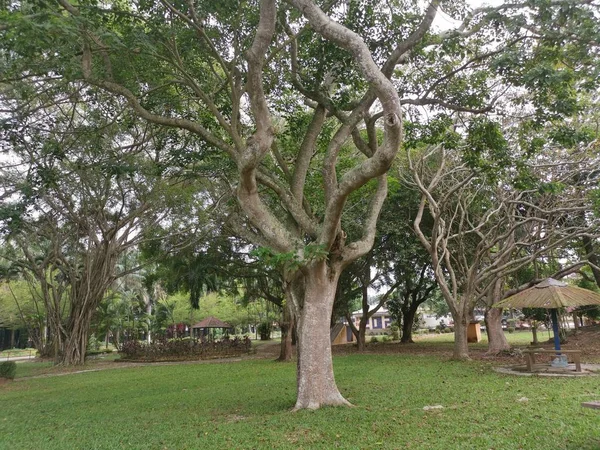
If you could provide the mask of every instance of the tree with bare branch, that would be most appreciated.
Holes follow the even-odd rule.
[[[505,278],[539,259],[546,258],[558,249],[571,248],[584,236],[598,236],[600,230],[598,220],[591,217],[583,222],[575,219],[582,213],[590,211],[592,207],[590,192],[570,183],[574,175],[584,173],[586,165],[598,165],[598,155],[586,148],[574,153],[547,152],[536,157],[523,166],[523,172],[515,177],[510,166],[506,178],[497,175],[503,171],[498,167],[493,174],[472,166],[464,160],[464,152],[450,151],[441,143],[426,150],[416,159],[408,154],[414,182],[421,192],[421,200],[418,214],[414,222],[414,228],[423,245],[431,255],[435,274],[443,296],[450,308],[454,320],[455,336],[454,359],[468,359],[467,328],[476,304],[481,301],[490,306],[506,295]],[[499,333],[490,336],[490,352],[496,352],[509,347],[499,328]],[[578,261],[562,268],[552,276],[561,277],[584,265],[588,261]],[[433,220],[433,227],[429,230],[422,227],[423,216],[426,211]],[[522,183],[525,177],[530,185],[525,189]]]

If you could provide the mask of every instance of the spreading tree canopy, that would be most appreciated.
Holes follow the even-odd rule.
[[[208,153],[219,158],[237,200],[229,219],[240,235],[286,258],[284,288],[298,325],[298,409],[347,403],[337,389],[333,375],[329,337],[330,316],[338,279],[345,266],[368,252],[374,241],[377,219],[387,192],[387,172],[401,145],[403,120],[426,120],[427,114],[460,113],[467,124],[474,114],[489,114],[500,103],[506,112],[515,101],[528,104],[537,122],[572,111],[576,106],[575,75],[590,68],[596,57],[596,47],[586,45],[599,39],[593,1],[530,0],[471,10],[464,2],[434,0],[424,5],[411,1],[318,1],[305,0],[242,2],[230,0],[101,2],[58,0],[54,2],[13,2],[1,12],[2,82],[27,86],[30,97],[63,82],[97,88],[127,103],[132,113],[147,122],[188,132],[199,139]],[[349,236],[344,215],[351,194],[364,190],[369,200],[362,203],[361,233]],[[440,8],[456,19],[456,26],[444,31],[431,26]],[[348,160],[346,153],[357,149],[359,157]]]

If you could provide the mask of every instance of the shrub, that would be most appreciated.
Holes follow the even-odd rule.
[[[507,330],[509,333],[513,333],[515,331],[515,327],[509,326],[511,327],[507,327]]]
[[[87,349],[88,352],[92,352],[97,351],[100,349],[101,341],[97,339],[97,337],[93,333],[89,338],[88,340]]]
[[[13,361],[8,361],[0,363],[0,378],[10,379],[14,379],[16,372],[17,364]]]
[[[269,321],[264,321],[259,324],[258,329],[257,328],[260,338],[260,340],[270,340],[271,336],[272,329],[272,325]]]
[[[379,340],[376,336],[372,336],[374,337],[371,337],[370,342],[373,343],[378,343],[379,341]]]
[[[86,351],[86,357],[93,356],[101,355],[105,354],[109,354],[113,353],[113,350],[111,349],[102,348],[104,349],[94,350],[90,350]]]
[[[390,341],[391,340],[389,336],[385,335],[384,335],[381,340],[381,342],[385,343]]]
[[[399,327],[396,325],[394,325],[390,327],[390,335],[392,340],[397,341],[400,339]]]
[[[207,341],[205,340],[193,341],[181,339],[167,339],[154,341],[150,344],[140,342],[135,340],[129,341],[123,344],[120,353],[126,360],[161,361],[194,360],[225,357],[238,356],[251,350],[251,340],[247,337],[242,339],[236,338],[232,339],[226,338],[220,341]]]

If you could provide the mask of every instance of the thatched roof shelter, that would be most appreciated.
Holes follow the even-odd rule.
[[[551,310],[551,314],[554,336],[555,350],[560,351],[560,344],[558,320],[557,309],[565,307],[574,307],[590,305],[600,305],[600,295],[592,291],[569,285],[561,281],[556,280],[552,278],[548,278],[540,283],[505,299],[493,305],[496,308],[542,308]]]
[[[191,326],[190,334],[192,337],[197,336],[203,336],[209,339],[213,339],[216,333],[213,329],[221,329],[226,336],[233,328],[231,325],[218,319],[214,317],[210,316],[195,324]]]
[[[194,329],[218,328],[226,329],[233,328],[229,324],[211,316],[210,316],[191,326]]]
[[[552,278],[548,278],[540,283],[505,299],[493,305],[493,307],[504,308],[542,308],[549,309],[567,307],[575,307],[595,304],[600,306],[600,295],[592,291],[567,284]]]

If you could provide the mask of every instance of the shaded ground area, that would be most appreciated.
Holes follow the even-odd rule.
[[[369,344],[365,353],[382,354],[389,354],[394,353],[416,355],[437,355],[441,357],[451,358],[453,349],[453,342],[429,342],[426,338],[414,344],[382,343]],[[575,334],[571,334],[564,345],[565,349],[581,350],[581,356],[582,362],[595,363],[600,363],[600,324],[583,328]],[[471,359],[480,360],[502,364],[517,364],[525,360],[519,351],[529,346],[518,344],[512,346],[514,350],[497,355],[487,355],[487,343],[471,344],[469,350]],[[332,347],[334,354],[348,354],[357,352],[355,345],[347,344]],[[552,340],[546,340],[545,333],[540,339],[540,344],[535,346],[550,349],[554,348]]]
[[[145,363],[127,363],[116,361],[118,354],[112,354],[107,357],[90,360],[83,366],[71,367],[55,367],[50,361],[36,360],[36,362],[19,363],[17,374],[18,379],[37,377],[57,376],[72,373],[151,365],[200,364],[233,363],[241,360],[254,359],[275,359],[279,356],[280,346],[279,341],[255,341],[253,345],[253,352],[240,358],[229,358],[210,360],[179,362]],[[367,345],[366,354],[400,354],[417,356],[422,355],[438,356],[443,359],[451,359],[453,348],[453,342],[436,342],[435,335],[431,341],[425,338],[414,344],[401,344],[397,342],[373,343]],[[569,336],[565,348],[582,350],[581,358],[582,363],[600,363],[600,325],[585,328],[576,334]],[[488,345],[484,343],[470,345],[470,355],[473,360],[481,360],[497,365],[525,364],[524,358],[519,351],[527,345],[513,345],[513,351],[494,356],[486,355]],[[358,353],[356,345],[350,344],[333,346],[333,355],[348,355]],[[543,339],[540,347],[553,349],[553,342]],[[452,335],[447,335],[449,340]]]
[[[401,344],[397,342],[377,343],[368,344],[365,353],[370,354],[434,355],[450,359],[453,351],[453,342],[439,342],[435,340],[436,336],[431,340],[424,338],[413,344]],[[600,363],[600,325],[584,328],[576,334],[568,336],[568,341],[564,345],[564,349],[577,349],[582,351],[582,362],[595,363]],[[518,364],[525,361],[520,351],[528,346],[524,344],[513,344],[513,351],[495,355],[487,355],[487,343],[470,344],[470,355],[473,360],[480,360],[500,364]],[[280,347],[277,341],[260,342],[256,349],[256,353],[250,357],[259,358],[278,358]],[[332,346],[334,355],[345,355],[358,353],[357,348],[354,344]],[[553,349],[553,341],[547,339],[547,333],[539,333],[540,344],[535,347]],[[528,340],[532,334],[527,333]],[[450,339],[452,335],[444,335]]]

